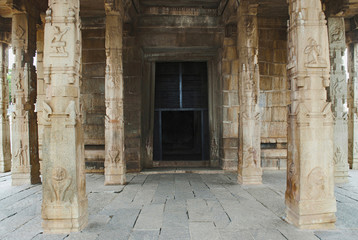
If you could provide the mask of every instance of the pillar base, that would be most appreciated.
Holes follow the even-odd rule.
[[[331,229],[335,229],[336,215],[335,217],[336,207],[336,203],[335,199],[333,200],[320,201],[318,200],[308,200],[300,201],[298,204],[294,206],[286,200],[286,221],[291,224],[292,224],[301,229],[313,229],[317,230],[321,229],[324,230]]]
[[[6,165],[1,165],[0,168],[0,173],[4,173],[12,171],[11,170],[11,164],[4,164]]]
[[[125,175],[105,175],[105,181],[104,185],[125,185],[126,183],[126,179]]]
[[[258,185],[262,184],[262,175],[256,175],[244,176],[239,174],[238,177],[238,183],[242,185]]]
[[[349,182],[348,174],[349,166],[348,164],[345,165],[335,166],[335,183],[345,183]]]
[[[80,209],[73,209],[76,207],[69,205],[57,205],[43,206],[42,213],[43,223],[42,221],[42,226],[44,233],[49,234],[57,234],[74,232],[78,232],[84,229],[88,223],[88,214],[87,210],[88,206],[88,202],[87,199],[81,202]],[[79,215],[78,218],[74,216]]]
[[[358,161],[354,161],[351,166],[351,169],[354,170],[358,170]]]
[[[12,186],[15,186],[28,185],[41,183],[41,179],[39,177],[35,177],[31,178],[30,173],[20,173],[12,172]]]

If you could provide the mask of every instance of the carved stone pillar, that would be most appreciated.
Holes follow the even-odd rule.
[[[37,122],[37,115],[34,111],[34,105],[36,98],[36,86],[37,82],[36,71],[33,63],[33,59],[36,49],[36,18],[26,13],[14,13],[12,19],[12,46],[15,57],[15,63],[12,72],[12,101],[15,107],[14,111],[11,115],[12,119],[12,183],[13,185],[32,184],[39,183],[41,180],[39,174],[38,143]]]
[[[123,109],[123,91],[124,87],[123,82],[123,69],[122,54],[123,44],[123,10],[122,1],[105,1],[106,15],[106,54],[107,58],[106,63],[105,92],[106,109],[105,126],[105,185],[121,184],[125,184],[126,180],[125,176],[126,170],[126,165],[124,157],[124,132]]]
[[[348,129],[347,112],[344,107],[347,102],[347,89],[346,74],[343,61],[344,52],[346,48],[344,18],[341,17],[337,18],[328,18],[328,27],[330,47],[331,76],[330,91],[330,96],[332,104],[332,110],[334,117],[334,125],[333,136],[334,134],[333,145],[334,154],[333,156],[335,167],[335,183],[341,183],[348,182]]]
[[[258,41],[257,4],[249,4],[249,0],[242,1],[238,9],[238,28],[237,48],[239,59],[239,103],[240,107],[239,120],[239,145],[238,181],[242,184],[262,184],[262,173],[260,155],[260,114],[258,102],[259,96],[259,82],[260,78],[258,60]]]
[[[43,60],[44,76],[46,87],[46,99],[42,103],[42,113],[40,119],[44,127],[43,140],[43,161],[42,165],[43,185],[43,197],[42,208],[43,228],[46,233],[67,233],[73,231],[79,231],[85,227],[88,221],[88,201],[86,195],[86,187],[84,161],[84,154],[83,131],[81,123],[80,91],[81,71],[81,49],[82,45],[81,36],[79,10],[80,5],[79,0],[67,1],[50,0],[45,20],[44,56]]]
[[[301,228],[311,229],[320,228],[333,228],[335,221],[336,203],[334,195],[333,133],[333,115],[331,109],[331,104],[326,101],[326,89],[329,85],[329,53],[328,36],[325,16],[321,9],[321,0],[289,0],[289,12],[290,16],[288,34],[288,74],[291,85],[291,100],[288,131],[288,153],[287,186],[285,196],[287,221]]]
[[[11,170],[11,160],[10,137],[10,131],[9,120],[7,116],[7,112],[9,101],[9,93],[7,77],[8,67],[8,48],[7,39],[3,39],[0,36],[0,97],[0,155],[0,172],[2,173],[7,172]],[[7,34],[3,34],[2,36],[9,35]]]
[[[36,106],[38,121],[38,136],[39,154],[40,168],[40,172],[42,172],[42,161],[43,157],[42,157],[43,135],[44,127],[41,120],[43,110],[43,106],[42,104],[46,97],[45,89],[44,74],[43,64],[44,38],[44,25],[39,25],[37,31],[37,66],[36,64],[37,72],[37,97]]]
[[[358,169],[358,43],[354,42],[349,44],[348,57],[349,55],[348,62],[349,73],[348,88],[348,106],[349,110],[348,119],[348,161],[351,169]]]

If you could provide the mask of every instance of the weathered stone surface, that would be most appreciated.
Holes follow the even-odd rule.
[[[123,109],[124,89],[123,66],[122,52],[123,50],[123,26],[124,10],[122,4],[117,5],[113,3],[106,3],[106,57],[107,55],[106,66],[105,95],[106,108],[105,127],[105,185],[121,184],[125,184],[126,180],[125,176],[126,172],[126,167],[124,141],[124,113]]]
[[[50,0],[45,19],[44,57],[43,62],[46,87],[46,99],[42,102],[43,108],[41,122],[44,126],[43,145],[43,166],[42,170],[43,182],[43,193],[42,208],[43,228],[45,233],[67,233],[81,230],[87,225],[88,217],[88,203],[86,193],[86,184],[84,164],[84,150],[80,100],[81,62],[81,24],[79,14],[79,1],[58,1]]]
[[[348,158],[349,164],[351,169],[358,169],[358,143],[357,139],[358,133],[358,116],[357,109],[358,96],[357,92],[358,84],[358,43],[354,42],[349,44],[348,53],[349,51],[348,65],[349,70],[348,91],[348,106],[349,110],[348,119]]]
[[[7,172],[11,170],[11,159],[10,138],[10,131],[9,120],[7,116],[7,110],[9,103],[9,88],[7,79],[8,59],[8,45],[6,42],[2,42],[6,39],[0,39],[0,85],[1,83],[0,90],[0,100],[1,98],[0,107],[0,131],[1,135],[0,136],[0,172],[2,173]]]
[[[262,184],[262,177],[261,160],[260,137],[260,125],[259,94],[260,77],[258,59],[258,34],[257,11],[257,4],[252,4],[247,1],[243,1],[238,8],[238,31],[237,44],[240,68],[239,75],[239,87],[240,91],[239,96],[240,105],[239,124],[239,131],[238,170],[238,181],[242,184]]]
[[[331,71],[330,96],[332,104],[332,111],[334,115],[334,128],[333,132],[334,138],[333,142],[335,171],[335,183],[348,182],[348,171],[349,167],[348,162],[348,123],[347,118],[348,113],[344,106],[347,102],[347,88],[346,75],[343,58],[346,47],[345,33],[344,18],[328,18],[328,24],[330,48]]]
[[[317,0],[311,1],[305,0],[289,1],[290,16],[288,37],[289,41],[289,61],[287,67],[291,85],[291,101],[288,134],[287,190],[285,196],[287,211],[287,221],[301,228],[334,228],[336,207],[336,203],[334,195],[334,187],[333,140],[333,117],[331,109],[331,104],[326,101],[326,89],[329,85],[329,51],[327,27],[325,18],[321,6],[321,1]]]
[[[17,13],[12,15],[12,47],[15,58],[15,62],[12,71],[12,76],[13,82],[11,91],[14,107],[11,117],[12,135],[11,140],[12,162],[12,173],[13,185],[18,185],[34,183],[39,183],[41,180],[39,174],[40,169],[38,151],[38,140],[37,117],[36,113],[34,112],[37,87],[36,70],[33,64],[33,59],[36,49],[36,16],[30,13]]]

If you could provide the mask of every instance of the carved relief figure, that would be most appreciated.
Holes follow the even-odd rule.
[[[322,55],[322,49],[320,45],[312,38],[309,38],[308,40],[308,44],[304,52],[305,53],[307,57],[307,61],[306,64],[308,66],[312,66],[326,65],[326,61],[322,58],[321,53]]]
[[[255,29],[255,25],[252,18],[248,17],[245,20],[246,32],[248,37],[251,37],[253,34]]]
[[[51,48],[53,48],[54,49],[53,56],[67,56],[68,54],[66,51],[65,46],[66,48],[66,42],[62,40],[63,37],[67,32],[70,28],[68,27],[61,31],[60,27],[56,26],[55,27],[56,31],[55,31],[53,40],[50,42],[52,43]]]
[[[18,90],[22,89],[21,80],[21,73],[19,72],[17,77],[15,77],[15,85],[17,90]]]
[[[152,141],[151,138],[148,138],[146,144],[146,148],[147,156],[150,157],[153,155],[152,145]]]
[[[337,147],[335,152],[334,155],[334,163],[336,164],[342,162],[343,156],[343,154],[340,147]]]
[[[218,155],[218,146],[216,138],[213,137],[211,143],[211,145],[210,145],[212,157],[213,159],[217,157]]]
[[[55,203],[65,202],[65,196],[68,189],[71,183],[71,177],[70,177],[65,169],[61,167],[55,167],[52,172],[52,184],[51,188],[53,196],[53,201],[57,202]]]
[[[244,154],[243,159],[244,167],[247,168],[254,168],[258,167],[257,151],[254,147],[246,145],[247,146],[244,146]],[[248,150],[245,151],[245,149],[246,149]]]
[[[113,150],[109,151],[109,157],[110,161],[112,164],[116,164],[120,162],[119,153],[120,152],[116,150]]]
[[[312,170],[308,176],[307,181],[308,186],[306,195],[308,199],[313,199],[313,200],[317,199],[321,199],[325,197],[326,196],[326,192],[325,179],[326,179],[325,175],[320,167],[317,167]]]
[[[24,33],[25,35],[25,31],[24,28],[20,25],[18,25],[16,29],[16,32],[15,33],[17,38],[19,39],[23,39]]]
[[[28,146],[26,144],[23,148],[22,146],[22,142],[20,139],[20,144],[19,148],[15,154],[15,159],[17,159],[19,163],[19,166],[26,166],[28,165],[27,156],[27,150]]]
[[[336,24],[333,24],[330,29],[331,41],[332,42],[338,42],[342,40],[343,38],[343,32],[341,28],[341,27]]]
[[[294,163],[292,162],[289,167],[288,175],[287,180],[287,193],[290,197],[292,199],[297,199],[298,197],[299,192],[298,189],[298,180],[297,171]]]

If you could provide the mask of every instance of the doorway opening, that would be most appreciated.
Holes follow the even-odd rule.
[[[203,166],[208,166],[210,161],[208,107],[208,85],[207,62],[156,62],[155,87],[154,130],[153,137],[153,160],[156,166],[194,166],[190,163],[201,162]]]

